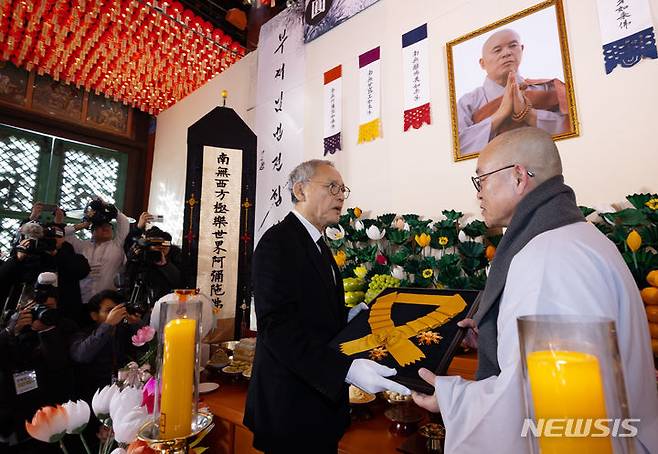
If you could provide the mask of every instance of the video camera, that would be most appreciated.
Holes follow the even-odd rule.
[[[64,230],[56,225],[43,226],[36,222],[27,222],[19,229],[20,239],[19,243],[28,240],[26,245],[20,244],[16,246],[16,250],[31,255],[41,255],[45,253],[55,251],[57,243],[57,238],[64,238]]]
[[[171,241],[165,238],[153,236],[147,236],[138,239],[129,253],[128,259],[130,262],[148,265],[152,265],[162,260],[162,248],[171,246]]]
[[[93,226],[107,224],[117,217],[118,211],[115,206],[102,200],[97,198],[90,201],[84,209],[84,213],[83,220],[88,222]]]
[[[59,319],[59,313],[57,309],[48,307],[46,303],[49,297],[57,298],[58,294],[57,289],[57,274],[52,272],[44,272],[39,275],[33,291],[33,300],[35,304],[31,309],[32,320],[39,320],[44,324],[48,326],[52,326],[56,325]]]

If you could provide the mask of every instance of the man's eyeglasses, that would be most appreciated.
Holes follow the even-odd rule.
[[[482,184],[481,183],[483,178],[501,171],[512,168],[516,166],[516,164],[512,164],[501,168],[475,177],[470,177],[477,192],[480,192],[482,188]],[[529,177],[535,177],[534,173],[530,171],[526,171]]]
[[[315,182],[313,181],[309,181],[314,183],[319,184],[324,187],[327,188],[332,196],[337,196],[341,193],[343,194],[343,198],[346,199],[349,197],[351,191],[347,186],[343,185],[339,185],[335,183],[324,184]]]

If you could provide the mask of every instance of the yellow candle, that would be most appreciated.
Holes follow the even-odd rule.
[[[175,319],[166,324],[164,331],[164,350],[162,370],[162,390],[160,412],[160,436],[167,439],[185,437],[191,433],[193,379],[195,360],[195,344],[196,320],[190,319]]]
[[[563,419],[573,418],[585,420],[591,418],[591,429],[588,434],[602,434],[601,430],[595,427],[593,421],[598,418],[607,418],[606,413],[604,393],[599,363],[596,357],[586,353],[567,351],[537,351],[529,354],[527,358],[529,378],[537,425],[539,429],[541,419]],[[541,454],[557,453],[562,454],[601,454],[612,453],[610,437],[591,437],[541,436],[539,440]],[[565,430],[566,422],[561,422],[559,429],[551,431],[553,435],[573,431],[573,427]],[[610,423],[605,425],[610,429]],[[570,424],[577,424],[576,420]],[[587,424],[584,420],[581,424]]]

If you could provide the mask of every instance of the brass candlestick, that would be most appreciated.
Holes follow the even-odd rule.
[[[138,438],[148,444],[150,448],[159,453],[164,454],[188,454],[188,448],[194,441],[203,437],[214,427],[213,416],[210,412],[204,411],[198,411],[196,420],[192,426],[192,431],[188,436],[184,437],[169,439],[160,439],[158,422],[153,420],[148,422],[142,427],[138,433]]]

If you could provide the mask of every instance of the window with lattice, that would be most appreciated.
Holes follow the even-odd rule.
[[[30,210],[36,201],[59,205],[67,212],[80,213],[91,198],[97,195],[121,208],[123,204],[127,162],[127,155],[116,151],[68,141],[3,125],[0,126],[0,256],[6,258],[11,248],[21,221],[29,217]],[[67,222],[79,222],[79,218],[69,217]],[[80,232],[83,237],[89,237],[88,232]]]

